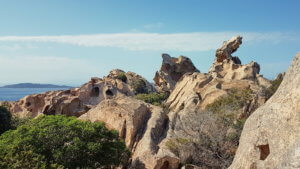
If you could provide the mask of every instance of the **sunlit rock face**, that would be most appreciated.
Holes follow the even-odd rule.
[[[154,92],[155,88],[144,78],[132,72],[125,72],[121,70],[112,70],[108,76],[101,78],[94,77],[88,82],[79,87],[68,90],[62,91],[54,91],[38,94],[29,95],[23,98],[16,102],[10,102],[10,109],[12,112],[14,114],[21,117],[35,117],[41,114],[51,115],[62,114],[69,116],[79,116],[85,113],[91,108],[98,104],[104,100],[111,99],[121,95],[132,96],[137,92],[136,90],[137,86],[135,82],[137,81],[140,89],[141,90],[146,93]],[[118,75],[122,73],[123,80]]]
[[[268,100],[266,104],[257,109],[247,120],[242,133],[239,146],[234,160],[230,168],[231,169],[264,169],[268,168],[281,169],[296,169],[300,168],[300,103],[300,92],[299,88],[300,80],[300,54],[298,53],[294,59],[286,74],[280,86],[274,95]]]
[[[154,79],[155,84],[160,92],[168,92],[170,93],[174,88],[176,84],[181,78],[184,74],[188,73],[199,72],[199,70],[197,69],[189,58],[182,56],[180,56],[177,58],[172,57],[167,54],[162,54],[163,61],[160,70],[156,72]]]

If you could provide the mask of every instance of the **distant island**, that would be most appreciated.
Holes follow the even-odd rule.
[[[7,85],[0,87],[3,88],[72,88],[74,87],[64,85],[60,85],[46,84],[42,84],[26,83],[20,83],[18,84]]]

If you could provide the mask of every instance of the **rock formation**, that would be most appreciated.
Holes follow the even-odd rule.
[[[299,88],[300,80],[300,53],[298,53],[292,63],[276,93],[269,99],[267,103],[256,110],[247,120],[242,133],[238,150],[233,163],[230,168],[233,169],[264,169],[268,168],[277,169],[296,169],[300,168],[300,113],[299,115],[300,107],[299,103],[300,101],[300,92]]]
[[[187,163],[190,161],[202,168],[223,168],[229,166],[233,157],[238,144],[239,133],[242,129],[243,122],[252,112],[266,101],[264,90],[271,85],[270,81],[259,75],[259,65],[254,62],[248,64],[242,65],[238,57],[232,57],[231,53],[236,51],[241,42],[242,37],[236,37],[223,44],[223,45],[216,53],[217,59],[208,73],[202,73],[196,72],[183,75],[171,93],[165,104],[169,109],[169,113],[170,123],[166,138],[162,142],[161,148],[159,152],[164,150],[164,143],[166,149],[171,149],[174,154],[180,159],[182,163]],[[233,102],[232,105],[227,105],[219,112],[211,112],[216,108],[212,106],[218,106],[222,105],[222,101]],[[244,99],[240,105],[239,99]],[[210,146],[204,146],[207,144],[213,144]],[[205,143],[200,144],[206,139]],[[239,91],[234,93],[231,91]],[[218,155],[213,153],[219,153]]]
[[[126,144],[133,153],[130,168],[142,169],[145,168],[152,168],[163,169],[162,167],[167,165],[167,169],[177,169],[179,165],[179,159],[171,153],[166,152],[162,154],[156,154],[159,149],[159,144],[164,137],[168,126],[168,118],[166,112],[164,112],[162,108],[148,104],[130,97],[122,96],[110,100],[106,100],[78,118],[84,120],[89,120],[93,122],[98,121],[103,121],[109,128],[118,130],[121,138],[125,140]]]
[[[239,58],[234,57],[233,58],[231,54],[235,52],[239,47],[242,43],[242,37],[240,36],[235,36],[237,37],[233,37],[229,40],[223,43],[222,47],[218,49],[217,48],[216,55],[216,62],[222,62],[227,59],[231,59],[234,60],[235,63],[239,64],[241,63],[239,59]]]
[[[53,91],[40,94],[35,94],[27,96],[23,98],[16,102],[10,102],[10,111],[17,115],[21,117],[29,116],[34,118],[40,114],[64,114],[70,116],[79,116],[85,113],[92,107],[104,100],[113,98],[120,95],[133,96],[137,91],[135,90],[140,90],[143,92],[154,92],[155,90],[153,86],[146,80],[140,76],[134,73],[130,72],[126,73],[120,70],[114,70],[106,77],[102,78],[93,78],[87,83],[78,88],[74,88],[69,90],[63,91]],[[122,79],[118,78],[118,74],[123,73],[127,80],[122,82]]]
[[[168,54],[162,54],[163,61],[160,69],[161,70],[156,72],[154,79],[153,79],[158,89],[158,91],[163,92],[168,92],[170,93],[174,88],[176,84],[185,73],[188,73],[199,72],[192,62],[189,58],[183,56],[179,56],[179,58],[170,57]]]

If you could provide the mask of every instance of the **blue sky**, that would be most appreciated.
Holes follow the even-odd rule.
[[[247,63],[253,60],[261,64],[261,74],[268,78],[272,78],[278,73],[287,69],[293,57],[300,49],[300,24],[299,20],[300,14],[300,1],[294,0],[229,0],[225,1],[207,0],[118,0],[34,0],[0,0],[0,85],[25,82],[65,84],[76,86],[84,83],[94,76],[101,77],[107,74],[111,69],[118,68],[138,73],[151,81],[156,71],[161,67],[161,53],[168,53],[174,57],[181,55],[190,57],[198,69],[202,72],[207,72],[214,59],[215,50],[226,40],[235,35],[243,36],[243,44],[234,55],[239,56],[243,63]]]

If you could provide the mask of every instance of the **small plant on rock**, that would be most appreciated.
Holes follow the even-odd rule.
[[[127,79],[126,74],[122,72],[123,73],[118,74],[116,78],[124,82],[125,83],[127,83]]]

